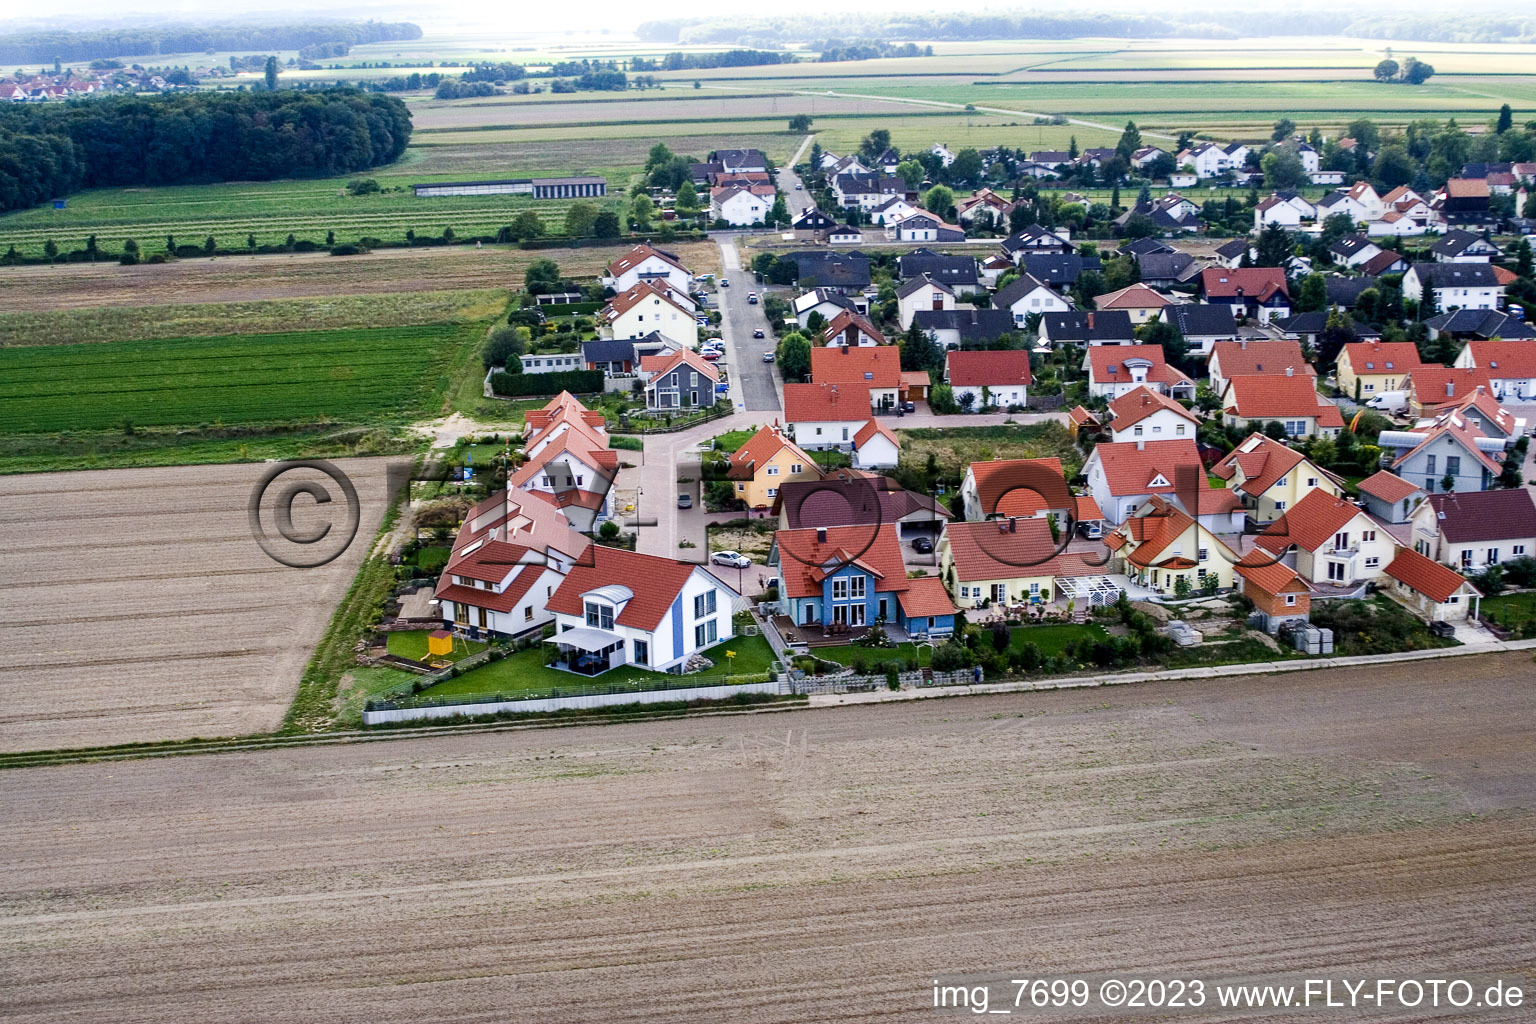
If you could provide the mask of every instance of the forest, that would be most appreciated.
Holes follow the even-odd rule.
[[[0,108],[0,212],[25,208],[86,188],[343,175],[389,163],[403,154],[412,132],[407,106],[397,98],[352,89],[180,93],[149,97],[110,97],[79,104],[13,104]]]
[[[165,25],[145,28],[105,29],[89,31],[43,31],[0,35],[0,65],[85,61],[109,57],[239,50],[294,50],[316,44],[342,43],[349,46],[373,42],[419,39],[423,31],[413,23],[359,22],[318,22],[297,24]]]

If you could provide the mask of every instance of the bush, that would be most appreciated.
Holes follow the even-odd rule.
[[[599,529],[600,536],[605,540],[611,540],[617,537],[620,532],[620,528],[617,522],[610,519],[603,522]]]
[[[1525,588],[1536,585],[1536,559],[1528,555],[1503,563],[1504,579],[1509,585]]]
[[[329,250],[330,255],[337,256],[344,256],[365,254],[369,252],[367,248],[361,245],[353,243],[346,243],[332,246]]]
[[[508,324],[497,326],[491,329],[482,348],[482,358],[483,366],[488,369],[496,366],[506,366],[526,352],[529,334],[527,327],[519,327]]]
[[[603,388],[604,376],[602,371],[579,370],[536,374],[508,373],[493,373],[490,381],[493,393],[501,396],[512,397],[555,395],[567,390],[574,394],[600,392]]]
[[[347,191],[353,195],[361,195],[378,193],[380,189],[378,182],[373,178],[355,179],[347,184]]]
[[[931,662],[932,668],[936,671],[954,671],[968,667],[972,661],[971,653],[963,644],[952,639],[933,649]]]

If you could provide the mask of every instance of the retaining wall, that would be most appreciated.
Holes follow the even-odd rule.
[[[544,712],[643,703],[707,700],[721,700],[748,693],[779,694],[781,690],[778,681],[756,683],[582,695],[566,697],[501,701],[476,704],[460,704],[403,708],[363,712],[363,724],[368,725],[416,720],[509,713]]]

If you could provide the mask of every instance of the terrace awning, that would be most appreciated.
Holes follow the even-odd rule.
[[[579,627],[560,632],[544,641],[548,643],[554,643],[590,652],[602,651],[623,640],[621,636],[612,632],[592,627]]]

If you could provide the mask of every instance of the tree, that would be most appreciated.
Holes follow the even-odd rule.
[[[1274,124],[1271,136],[1272,140],[1277,143],[1284,141],[1296,132],[1296,126],[1293,120],[1286,118],[1282,118]]]
[[[44,251],[45,257],[52,261],[58,256],[59,250],[57,243],[52,238],[45,240]]]
[[[1407,57],[1402,63],[1400,74],[1402,81],[1412,85],[1422,84],[1435,74],[1434,66],[1411,57]]]
[[[1081,153],[1076,136],[1072,135],[1069,140],[1069,145],[1068,154],[1070,159],[1075,161]]]
[[[1147,215],[1143,213],[1137,212],[1131,214],[1122,225],[1120,233],[1123,238],[1132,240],[1142,238],[1149,238],[1158,236],[1161,232],[1156,223]]]
[[[1512,129],[1513,123],[1512,109],[1508,103],[1503,103],[1500,108],[1495,128],[1496,133],[1502,135]]]
[[[633,198],[630,205],[630,215],[635,224],[637,230],[648,231],[650,227],[650,220],[655,210],[654,204],[649,196],[639,192]]]
[[[889,129],[877,129],[872,131],[860,142],[859,153],[871,161],[880,156],[886,149],[890,148],[891,141]]]
[[[949,220],[954,204],[953,192],[947,186],[937,185],[922,195],[922,206],[942,219]]]
[[[947,172],[950,182],[972,184],[982,181],[984,164],[978,151],[973,148],[966,148],[959,151]]]
[[[1128,121],[1116,146],[1116,153],[1129,163],[1135,152],[1143,146],[1141,134],[1134,121]]]
[[[597,215],[593,222],[592,233],[595,237],[610,239],[619,237],[623,231],[618,215],[612,211],[603,211]]]
[[[1289,149],[1275,149],[1265,154],[1261,160],[1261,167],[1264,177],[1265,188],[1273,189],[1289,189],[1304,185],[1308,180],[1308,175],[1298,155]]]
[[[664,142],[657,142],[649,149],[644,171],[648,175],[657,169],[670,163],[674,159],[674,154]]]
[[[679,185],[675,195],[674,208],[677,213],[686,216],[696,214],[701,207],[697,190],[691,181],[684,181]]]
[[[546,231],[542,219],[539,214],[532,210],[524,210],[512,221],[511,228],[517,238],[530,239],[541,237]]]
[[[776,358],[785,382],[793,382],[803,380],[810,372],[810,360],[811,344],[809,339],[800,331],[791,331],[782,338],[779,344]]]
[[[899,164],[895,173],[904,180],[908,188],[914,190],[924,181],[925,172],[921,163],[911,159],[906,159]]]
[[[525,353],[531,340],[531,333],[528,327],[502,324],[491,329],[482,347],[482,361],[485,368],[505,366]]]
[[[1514,260],[1514,272],[1520,277],[1529,279],[1533,277],[1533,256],[1532,247],[1529,240],[1521,237],[1511,248],[1510,253]]]
[[[769,222],[775,225],[782,226],[788,225],[791,220],[788,210],[785,196],[781,191],[776,197],[768,218]]]
[[[554,260],[547,258],[532,260],[525,272],[525,290],[534,295],[558,292],[563,290],[563,279],[559,266]]]
[[[941,370],[944,362],[944,354],[933,335],[920,329],[914,324],[903,336],[900,342],[900,364],[903,371]]]
[[[591,234],[599,210],[595,203],[584,201],[575,201],[568,207],[565,222],[565,234],[574,237],[583,237]]]
[[[203,247],[203,251],[208,255],[212,255],[216,252],[217,246],[216,239],[211,235],[206,237]]]
[[[1257,245],[1257,256],[1254,265],[1260,267],[1284,267],[1294,252],[1294,244],[1289,233],[1279,223],[1270,223],[1260,233]]]
[[[1293,304],[1294,313],[1323,311],[1327,304],[1327,294],[1326,281],[1321,273],[1312,273],[1302,279]]]
[[[809,131],[813,122],[813,118],[809,115],[803,113],[795,115],[788,120],[788,129],[793,132],[802,133]]]
[[[1389,58],[1381,61],[1376,65],[1373,73],[1376,80],[1380,82],[1390,82],[1396,77],[1399,71],[1399,63]]]
[[[1416,169],[1414,161],[1405,148],[1400,145],[1392,144],[1383,147],[1378,154],[1373,167],[1373,175],[1378,187],[1384,192],[1408,183],[1413,179]]]
[[[268,56],[265,64],[264,73],[265,84],[268,91],[276,91],[279,68],[276,56]]]

